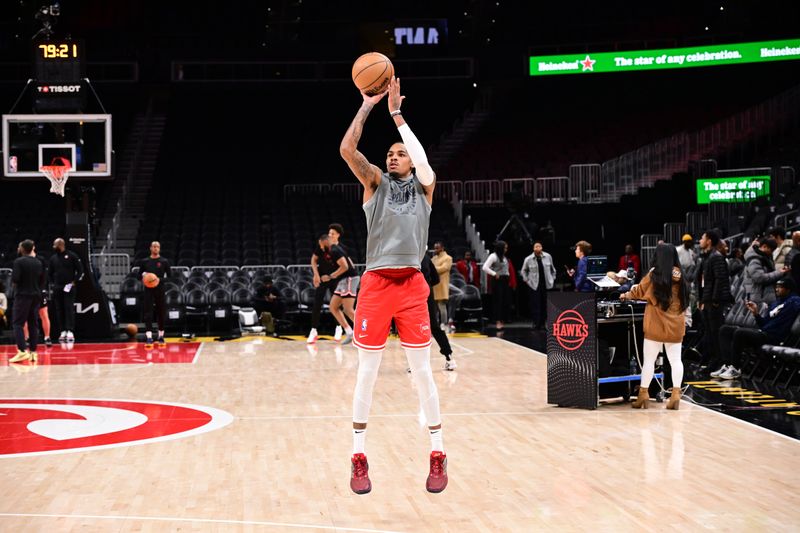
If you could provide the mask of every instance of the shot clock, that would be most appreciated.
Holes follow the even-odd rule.
[[[84,70],[84,49],[83,42],[78,40],[50,40],[33,42],[34,88],[33,105],[36,112],[77,112],[82,110],[86,101],[84,86],[81,80],[85,77]]]

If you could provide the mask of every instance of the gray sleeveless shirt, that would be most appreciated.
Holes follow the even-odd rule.
[[[380,183],[373,195],[363,206],[366,216],[368,232],[366,270],[397,267],[410,267],[419,268],[422,258],[426,252],[431,208],[426,198],[423,188],[415,175],[406,180],[395,179],[383,172]]]

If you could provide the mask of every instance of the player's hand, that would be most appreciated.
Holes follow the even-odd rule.
[[[327,282],[331,280],[330,276],[326,274],[326,275],[321,276],[321,280],[324,282]]]
[[[619,296],[619,300],[622,301],[627,300],[628,298],[626,294],[627,293],[621,293]]]
[[[757,312],[757,305],[753,302],[746,302],[746,306],[751,313],[756,314]]]
[[[365,103],[367,103],[373,106],[380,102],[386,95],[388,91],[385,91],[377,95],[371,96],[367,95],[365,92],[361,91],[361,94]]]
[[[402,103],[406,96],[401,96],[400,91],[400,79],[393,76],[390,81],[388,91],[389,97],[388,102],[389,112],[400,110]]]
[[[318,288],[321,283],[321,280],[319,275],[315,274],[313,278],[313,284],[314,288]]]

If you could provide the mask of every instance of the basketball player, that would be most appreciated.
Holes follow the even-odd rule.
[[[311,320],[311,330],[307,339],[307,344],[314,344],[318,339],[318,329],[320,325],[320,314],[325,297],[328,292],[334,292],[336,287],[336,282],[329,279],[331,274],[337,269],[336,264],[333,260],[330,253],[329,238],[329,234],[322,234],[318,240],[318,246],[311,256],[310,264],[313,272],[313,283],[315,290],[314,302],[312,307]],[[341,333],[339,330],[341,326],[337,326],[337,340],[339,340]],[[322,275],[327,275],[328,282],[322,282]]]
[[[53,298],[58,322],[62,330],[58,341],[70,343],[75,341],[74,333],[75,315],[74,303],[77,292],[76,282],[83,278],[84,270],[80,259],[76,253],[66,249],[64,238],[56,238],[53,244],[54,254],[50,257],[49,274],[53,289]]]
[[[16,355],[8,361],[12,364],[29,360],[35,363],[38,357],[36,352],[38,339],[38,329],[37,318],[41,295],[41,288],[44,283],[44,271],[40,262],[36,258],[31,256],[34,250],[34,242],[30,240],[24,240],[19,244],[18,251],[20,256],[13,262],[12,279],[14,286],[14,298],[12,324],[18,351]],[[24,329],[26,323],[28,324],[30,333],[30,342],[26,348]]]
[[[153,341],[152,327],[154,306],[158,328],[158,344],[164,344],[165,304],[165,298],[164,279],[171,275],[170,263],[160,256],[160,245],[159,241],[153,241],[150,246],[150,256],[139,262],[141,277],[149,272],[155,274],[160,280],[159,284],[152,288],[145,287],[143,301],[143,312],[144,326],[146,330],[146,345],[153,346]]]
[[[424,149],[403,118],[400,108],[404,98],[400,93],[400,82],[393,77],[386,92],[372,97],[362,93],[363,102],[340,144],[340,153],[364,188],[363,198],[368,230],[367,243],[367,272],[363,275],[355,319],[356,334],[354,342],[359,352],[359,365],[353,403],[353,429],[354,445],[350,486],[356,494],[368,493],[371,489],[365,452],[365,435],[374,386],[392,319],[396,324],[418,391],[421,406],[425,415],[431,439],[430,469],[425,488],[431,492],[442,492],[447,485],[446,456],[444,452],[438,394],[430,364],[431,327],[427,306],[429,288],[420,270],[420,262],[425,253],[435,181],[435,175],[427,160]],[[357,148],[368,114],[388,94],[389,113],[403,141],[390,146],[386,158],[387,172],[383,174],[377,166],[371,164]]]
[[[38,313],[44,335],[44,340],[46,347],[52,347],[52,342],[50,335],[51,324],[49,319],[48,306],[49,295],[46,280],[42,286],[40,307]],[[47,278],[47,264],[41,256],[38,256],[34,250],[30,255],[40,261],[45,277],[45,281]],[[27,322],[24,326],[25,339],[29,339],[29,332]]]
[[[336,286],[329,307],[331,313],[345,332],[345,337],[341,344],[349,344],[353,338],[353,330],[346,318],[354,322],[354,314],[355,300],[358,291],[360,278],[344,247],[340,244],[339,240],[343,234],[343,228],[340,224],[334,223],[329,226],[329,249],[332,258],[338,268],[328,276],[322,276],[322,281],[335,280]]]

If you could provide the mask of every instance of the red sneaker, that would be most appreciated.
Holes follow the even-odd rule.
[[[351,460],[352,464],[350,486],[352,491],[357,494],[365,494],[371,492],[371,483],[368,474],[369,467],[366,456],[360,452],[352,456]]]
[[[430,456],[430,470],[426,485],[426,489],[432,493],[438,493],[443,491],[446,487],[448,483],[447,466],[447,458],[445,452],[433,451]]]

